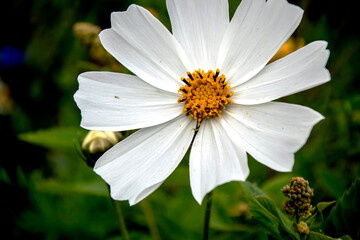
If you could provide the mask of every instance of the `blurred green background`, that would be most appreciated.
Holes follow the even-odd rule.
[[[110,12],[126,10],[130,4],[135,3],[150,9],[170,29],[165,0],[35,0],[25,1],[13,0],[2,2],[0,20],[2,35],[0,42],[0,109],[1,137],[0,184],[2,193],[0,199],[1,239],[121,239],[114,211],[106,185],[84,162],[77,151],[87,131],[80,128],[80,113],[73,100],[73,95],[78,88],[77,77],[82,72],[91,70],[114,69],[126,72],[120,65],[94,59],[90,49],[75,36],[72,26],[78,22],[89,22],[104,28],[110,28]],[[280,100],[312,107],[326,118],[315,126],[307,143],[296,155],[296,161],[293,173],[277,173],[248,157],[251,171],[248,181],[256,184],[280,206],[284,198],[279,189],[290,181],[292,176],[303,176],[315,190],[314,203],[339,199],[343,193],[360,174],[359,162],[360,150],[360,93],[359,89],[360,73],[360,43],[358,10],[356,1],[314,0],[289,0],[305,9],[304,19],[294,36],[304,39],[305,43],[320,39],[328,41],[331,55],[327,66],[333,76],[330,83]],[[120,203],[131,239],[201,239],[202,233],[204,206],[199,206],[192,196],[189,184],[188,158],[185,158],[177,169],[159,189],[144,201],[130,208],[127,202]],[[211,227],[211,236],[215,239],[266,239],[264,230],[258,227],[250,218],[242,191],[237,183],[230,183],[215,189]],[[241,0],[230,0],[230,13],[233,14]]]

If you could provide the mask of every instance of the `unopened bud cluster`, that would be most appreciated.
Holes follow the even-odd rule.
[[[308,226],[307,223],[306,223],[302,221],[300,221],[296,226],[296,228],[297,232],[298,232],[303,235],[308,235],[310,231]]]
[[[291,181],[290,185],[284,186],[281,190],[286,197],[290,198],[290,200],[284,202],[283,205],[286,213],[290,216],[296,216],[302,218],[306,218],[310,216],[314,206],[311,205],[311,199],[314,195],[313,190],[309,186],[309,182],[301,177],[294,177]]]

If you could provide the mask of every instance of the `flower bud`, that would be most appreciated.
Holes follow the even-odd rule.
[[[297,227],[297,232],[298,232],[303,235],[308,235],[309,233],[309,228],[305,222],[301,221],[297,224],[296,229]]]
[[[295,206],[293,202],[294,201],[284,201],[283,206],[284,209],[286,213],[289,217],[293,217],[295,213]]]
[[[229,215],[235,217],[246,216],[248,215],[250,210],[248,204],[245,202],[238,202],[238,203],[229,209]]]
[[[95,131],[90,131],[83,140],[82,147],[83,150],[88,150],[90,154],[101,153],[103,153],[108,149],[117,143],[118,143],[122,136],[123,135],[119,132],[115,132]]]
[[[286,213],[290,216],[294,216],[302,218],[306,218],[310,216],[313,209],[312,205],[310,203],[313,196],[313,190],[309,186],[309,182],[301,177],[293,177],[289,185],[284,186],[281,190],[286,197],[290,198],[290,200],[284,202],[283,206]]]
[[[100,33],[101,29],[100,27],[90,23],[84,22],[78,22],[73,25],[73,31],[76,37],[80,40],[82,44],[86,45],[90,45],[94,38],[97,38],[98,34]]]
[[[82,151],[84,158],[84,159],[89,167],[94,167],[95,164],[97,160],[103,153],[114,145],[119,142],[123,135],[119,132],[115,132],[93,131],[89,131],[87,135],[85,137],[82,143]]]

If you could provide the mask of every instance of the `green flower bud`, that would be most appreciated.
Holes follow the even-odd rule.
[[[309,229],[309,228],[305,222],[301,221],[297,224],[297,232],[298,232],[303,235],[308,235],[310,230]]]

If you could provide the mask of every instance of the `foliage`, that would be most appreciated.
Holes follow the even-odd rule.
[[[346,234],[350,236],[354,239],[358,239],[360,236],[360,222],[358,218],[360,215],[359,202],[360,204],[360,178],[357,178],[351,186],[342,196],[338,201],[335,206],[330,213],[329,217],[327,221],[327,225],[326,232],[327,232],[335,236],[340,236]]]

